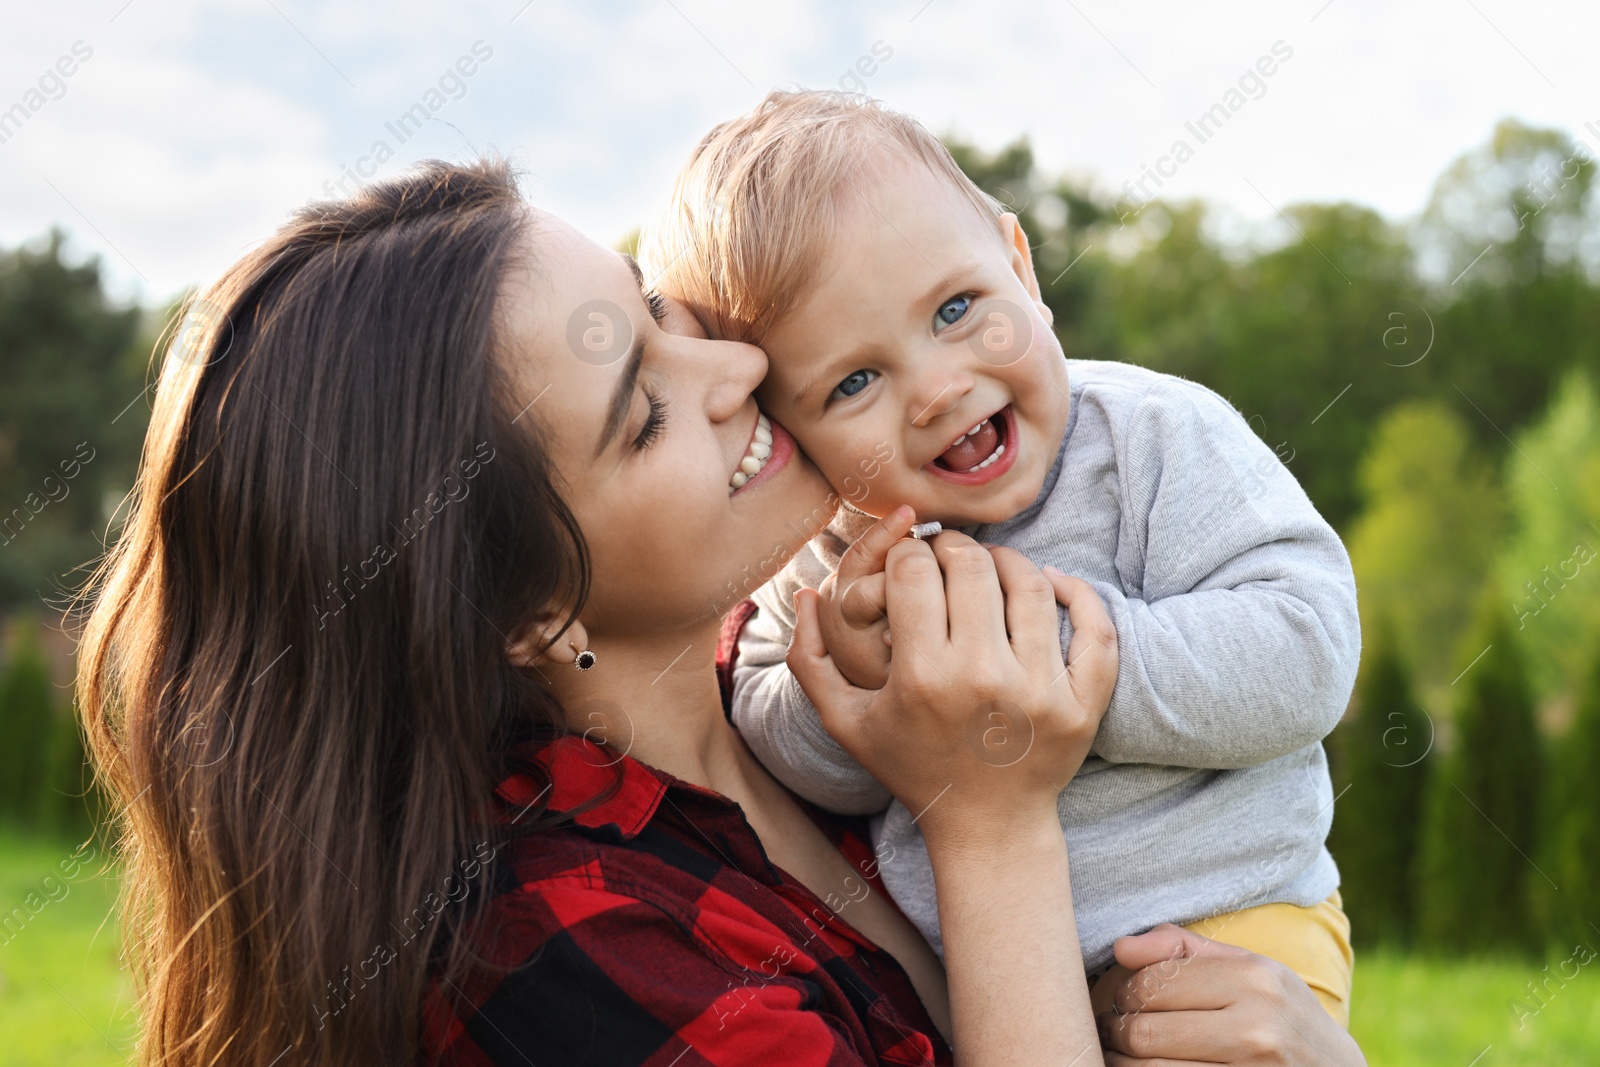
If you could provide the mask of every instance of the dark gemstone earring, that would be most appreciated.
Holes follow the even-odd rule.
[[[574,642],[569,642],[569,646],[575,651],[576,655],[574,666],[580,671],[587,671],[593,668],[597,660],[596,652],[588,649],[579,650]]]

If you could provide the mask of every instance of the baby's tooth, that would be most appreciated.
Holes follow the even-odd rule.
[[[730,480],[732,487],[736,489],[742,487],[748,480],[748,476],[742,470],[735,473]]]
[[[750,447],[750,454],[761,460],[765,460],[769,456],[771,451],[770,444],[758,440],[753,442]]]
[[[964,436],[970,436],[976,434],[982,427],[986,419],[975,425],[969,430],[968,430]]]
[[[747,475],[755,475],[761,468],[762,464],[761,460],[752,455],[748,455],[741,461],[740,470]]]
[[[772,436],[770,430],[763,427],[758,426],[754,436],[756,440],[769,446],[772,442]]]

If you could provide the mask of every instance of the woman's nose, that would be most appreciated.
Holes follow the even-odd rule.
[[[729,341],[696,341],[697,360],[707,377],[707,415],[714,421],[722,421],[735,416],[743,409],[768,370],[768,360],[763,350],[751,344]]]

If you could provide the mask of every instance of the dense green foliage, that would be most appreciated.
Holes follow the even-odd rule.
[[[1569,949],[1577,942],[1600,946],[1600,930],[1593,924],[1600,923],[1600,775],[1595,772],[1600,766],[1600,642],[1591,649],[1591,662],[1585,687],[1580,695],[1573,724],[1555,755],[1555,780],[1548,820],[1547,846],[1543,851],[1553,885],[1535,884],[1542,906],[1539,911],[1555,944]]]
[[[54,744],[58,714],[50,677],[34,628],[26,625],[14,640],[10,661],[0,675],[0,765],[0,815],[20,823],[37,822],[49,806],[50,768],[48,755]]]
[[[1347,533],[1347,543],[1360,583],[1360,604],[1370,639],[1391,640],[1428,691],[1446,688],[1459,669],[1453,658],[1502,541],[1506,527],[1504,493],[1493,465],[1473,446],[1463,420],[1442,400],[1424,400],[1399,403],[1384,415],[1375,428],[1372,443],[1359,468],[1364,509]],[[1372,625],[1380,615],[1393,620],[1394,626],[1380,639]]]
[[[82,583],[82,565],[99,553],[111,512],[131,484],[149,408],[143,392],[151,339],[141,336],[142,312],[114,307],[104,293],[98,262],[72,266],[66,259],[61,235],[55,232],[39,246],[0,252],[0,349],[5,385],[0,392],[0,608],[60,602],[64,593]]]
[[[1531,880],[1542,876],[1532,863],[1539,820],[1539,791],[1545,781],[1526,664],[1499,596],[1488,595],[1464,651],[1454,714],[1455,742],[1431,778],[1423,825],[1418,932],[1421,943],[1435,952],[1462,954],[1488,949],[1513,952],[1541,948],[1531,909]]]
[[[1414,930],[1416,863],[1422,806],[1436,733],[1433,722],[1417,702],[1403,658],[1385,615],[1368,633],[1369,660],[1361,674],[1354,699],[1355,713],[1336,736],[1339,798],[1329,848],[1340,866],[1342,895],[1356,945],[1408,943]]]

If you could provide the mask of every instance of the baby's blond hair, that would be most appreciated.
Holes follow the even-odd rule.
[[[837,200],[843,189],[889,153],[926,166],[937,179],[948,182],[986,219],[997,219],[1004,209],[965,175],[942,143],[913,118],[858,94],[815,90],[772,92],[750,113],[715,127],[699,145],[675,184],[672,201],[663,217],[641,235],[640,258],[655,287],[691,307],[714,337],[759,343],[772,325],[804,299],[817,274],[826,244],[832,236]]]

